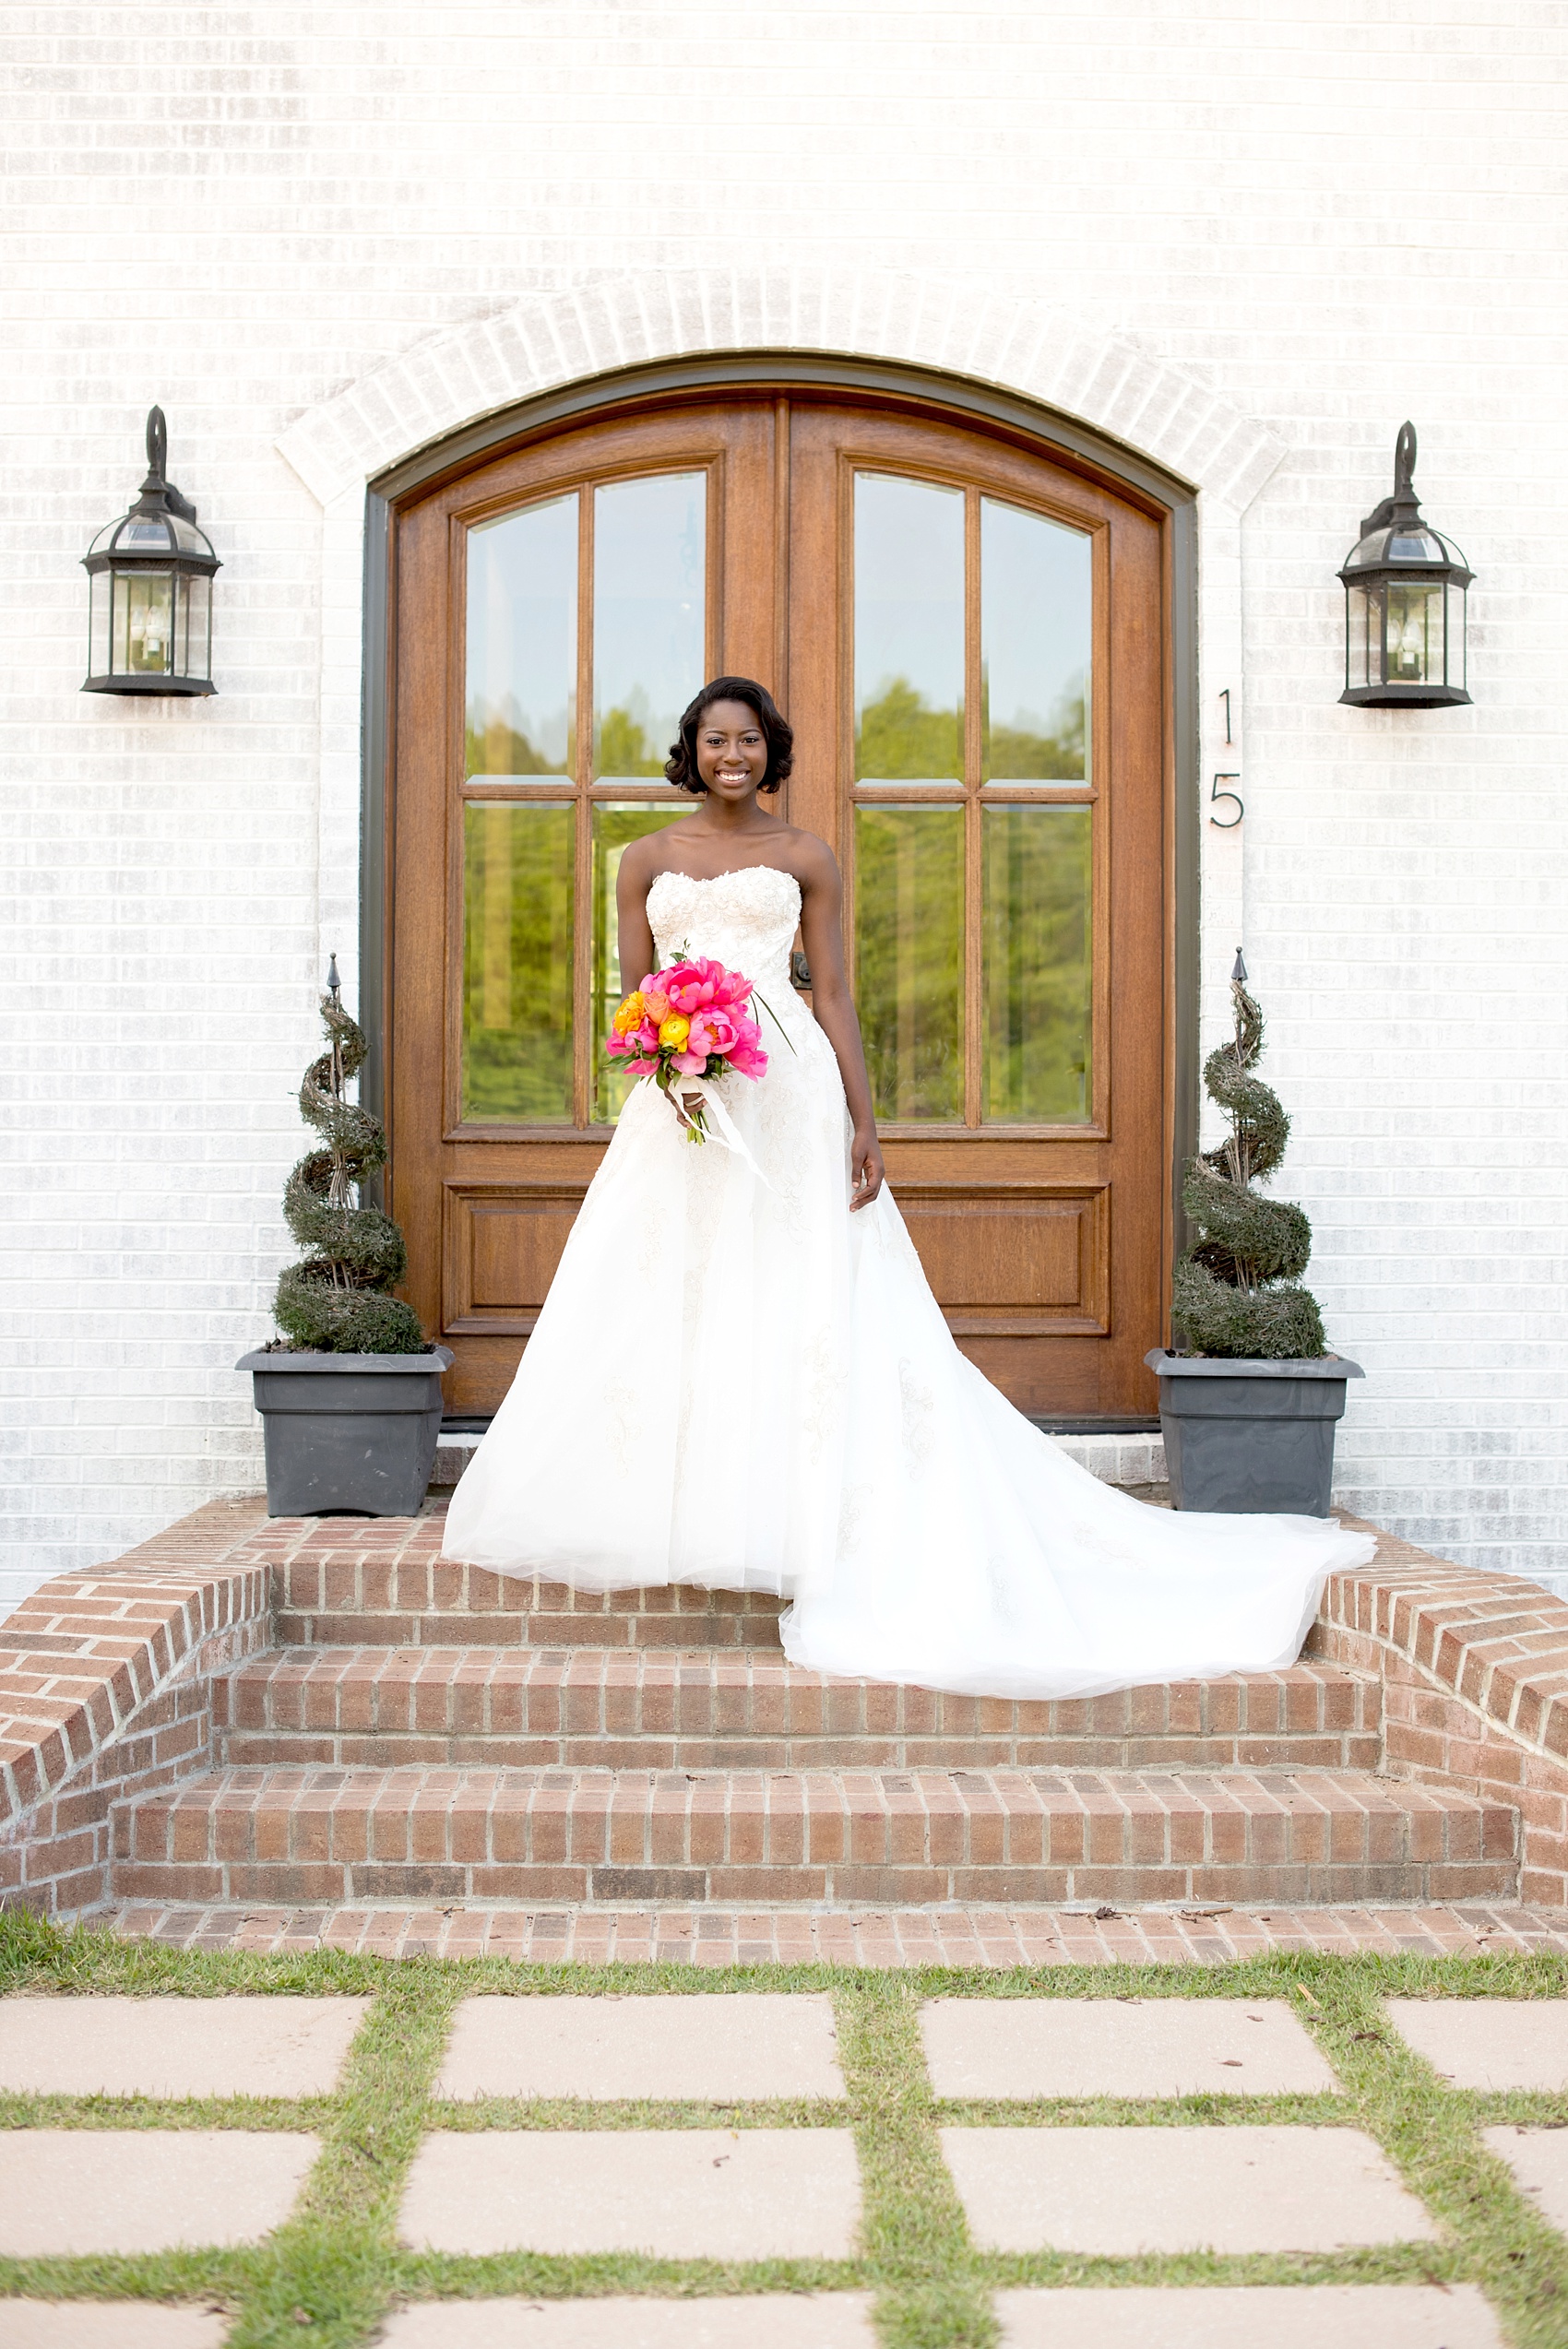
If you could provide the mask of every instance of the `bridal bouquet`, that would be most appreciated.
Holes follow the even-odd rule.
[[[762,1077],[768,1060],[760,1044],[761,1028],[749,1013],[754,982],[709,958],[683,956],[669,967],[648,976],[622,1002],[604,1048],[611,1057],[624,1061],[633,1074],[650,1075],[673,1104],[690,1140],[700,1145],[707,1139],[704,1104],[688,1112],[681,1102],[679,1079],[702,1080],[717,1077],[731,1068],[751,1080]]]

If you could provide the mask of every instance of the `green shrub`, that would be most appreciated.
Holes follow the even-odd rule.
[[[334,958],[320,1010],[329,1046],[306,1072],[299,1096],[302,1117],[322,1135],[324,1145],[300,1159],[285,1185],[284,1209],[291,1231],[308,1255],[281,1274],[274,1304],[275,1319],[296,1347],[337,1352],[410,1353],[424,1350],[426,1339],[416,1312],[389,1293],[406,1270],[406,1248],[398,1225],[378,1210],[355,1204],[356,1188],[386,1159],[386,1137],[381,1121],[345,1097],[345,1086],[362,1066],[367,1050],[365,1035],[342,1005]]]
[[[1239,952],[1231,981],[1235,1038],[1211,1053],[1204,1066],[1206,1090],[1230,1119],[1230,1139],[1188,1163],[1182,1203],[1198,1236],[1175,1270],[1172,1320],[1193,1351],[1204,1356],[1252,1359],[1314,1358],[1328,1351],[1319,1308],[1310,1292],[1297,1284],[1312,1252],[1311,1224],[1299,1206],[1262,1195],[1253,1186],[1272,1175],[1284,1157],[1290,1120],[1274,1092],[1252,1074],[1263,1050],[1265,1022],[1247,990],[1245,965]]]

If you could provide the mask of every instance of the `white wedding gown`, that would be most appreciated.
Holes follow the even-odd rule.
[[[444,1546],[450,1558],[596,1590],[674,1583],[773,1592],[793,1598],[780,1629],[791,1662],[832,1673],[1009,1698],[1087,1695],[1142,1682],[1281,1667],[1295,1659],[1329,1571],[1366,1563],[1374,1545],[1326,1520],[1176,1513],[1151,1508],[1094,1478],[1022,1417],[957,1351],[889,1191],[852,1216],[848,1210],[849,1122],[835,1052],[788,980],[801,898],[793,877],[765,865],[707,881],[660,874],[647,905],[661,963],[685,947],[753,978],[769,1066],[760,1081],[726,1076],[721,1093],[753,1163],[720,1144],[688,1145],[668,1103],[647,1082],[635,1088],[583,1205],[514,1383],[454,1495]]]

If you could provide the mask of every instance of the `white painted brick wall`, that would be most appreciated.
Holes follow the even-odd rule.
[[[258,1445],[232,1360],[261,1335],[284,1240],[277,1194],[302,1141],[293,1103],[325,947],[352,959],[357,772],[358,495],[321,507],[274,445],[292,422],[347,388],[365,438],[386,430],[386,364],[408,360],[400,395],[432,418],[504,399],[523,374],[593,370],[626,356],[627,281],[647,336],[940,348],[1094,412],[1152,450],[1179,436],[1195,478],[1246,483],[1206,503],[1202,578],[1205,770],[1240,765],[1249,813],[1241,836],[1206,835],[1205,1028],[1216,1034],[1238,933],[1272,1023],[1269,1071],[1297,1121],[1285,1185],[1315,1216],[1315,1277],[1336,1343],[1368,1366],[1341,1439],[1347,1499],[1437,1547],[1568,1584],[1568,1410],[1564,1410],[1563,749],[1562,12],[1554,0],[1428,0],[1412,11],[1307,0],[968,0],[954,6],[540,5],[97,6],[2,6],[10,203],[0,520],[5,775],[6,1537],[0,1598],[115,1550],[208,1494],[255,1484]],[[170,412],[172,468],[220,548],[216,700],[173,711],[82,697],[88,540],[136,488],[142,418],[155,398]],[[1338,708],[1339,560],[1389,476],[1394,431],[1408,413],[1421,431],[1420,492],[1474,561],[1472,710],[1390,716]],[[1220,687],[1241,719],[1240,756],[1221,755]],[[578,290],[570,310],[518,307],[552,288]]]

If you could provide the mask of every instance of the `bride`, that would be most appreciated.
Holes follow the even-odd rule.
[[[750,681],[724,676],[707,685],[685,712],[666,773],[704,802],[695,814],[627,848],[617,878],[622,984],[688,953],[714,957],[754,980],[767,1067],[760,1081],[717,1080],[736,1141],[689,1145],[672,1104],[648,1081],[635,1087],[585,1200],[513,1385],[456,1491],[446,1524],[447,1557],[594,1591],[672,1583],[777,1593],[792,1600],[779,1629],[792,1663],[841,1675],[1004,1697],[1085,1696],[1143,1682],[1282,1667],[1296,1658],[1328,1572],[1370,1560],[1372,1543],[1316,1518],[1178,1514],[1148,1507],[1085,1472],[1012,1406],[956,1349],[885,1182],[859,1028],[844,970],[839,872],[828,847],[759,805],[790,774],[792,733],[766,691]],[[797,925],[813,977],[810,1013],[789,982]]]

